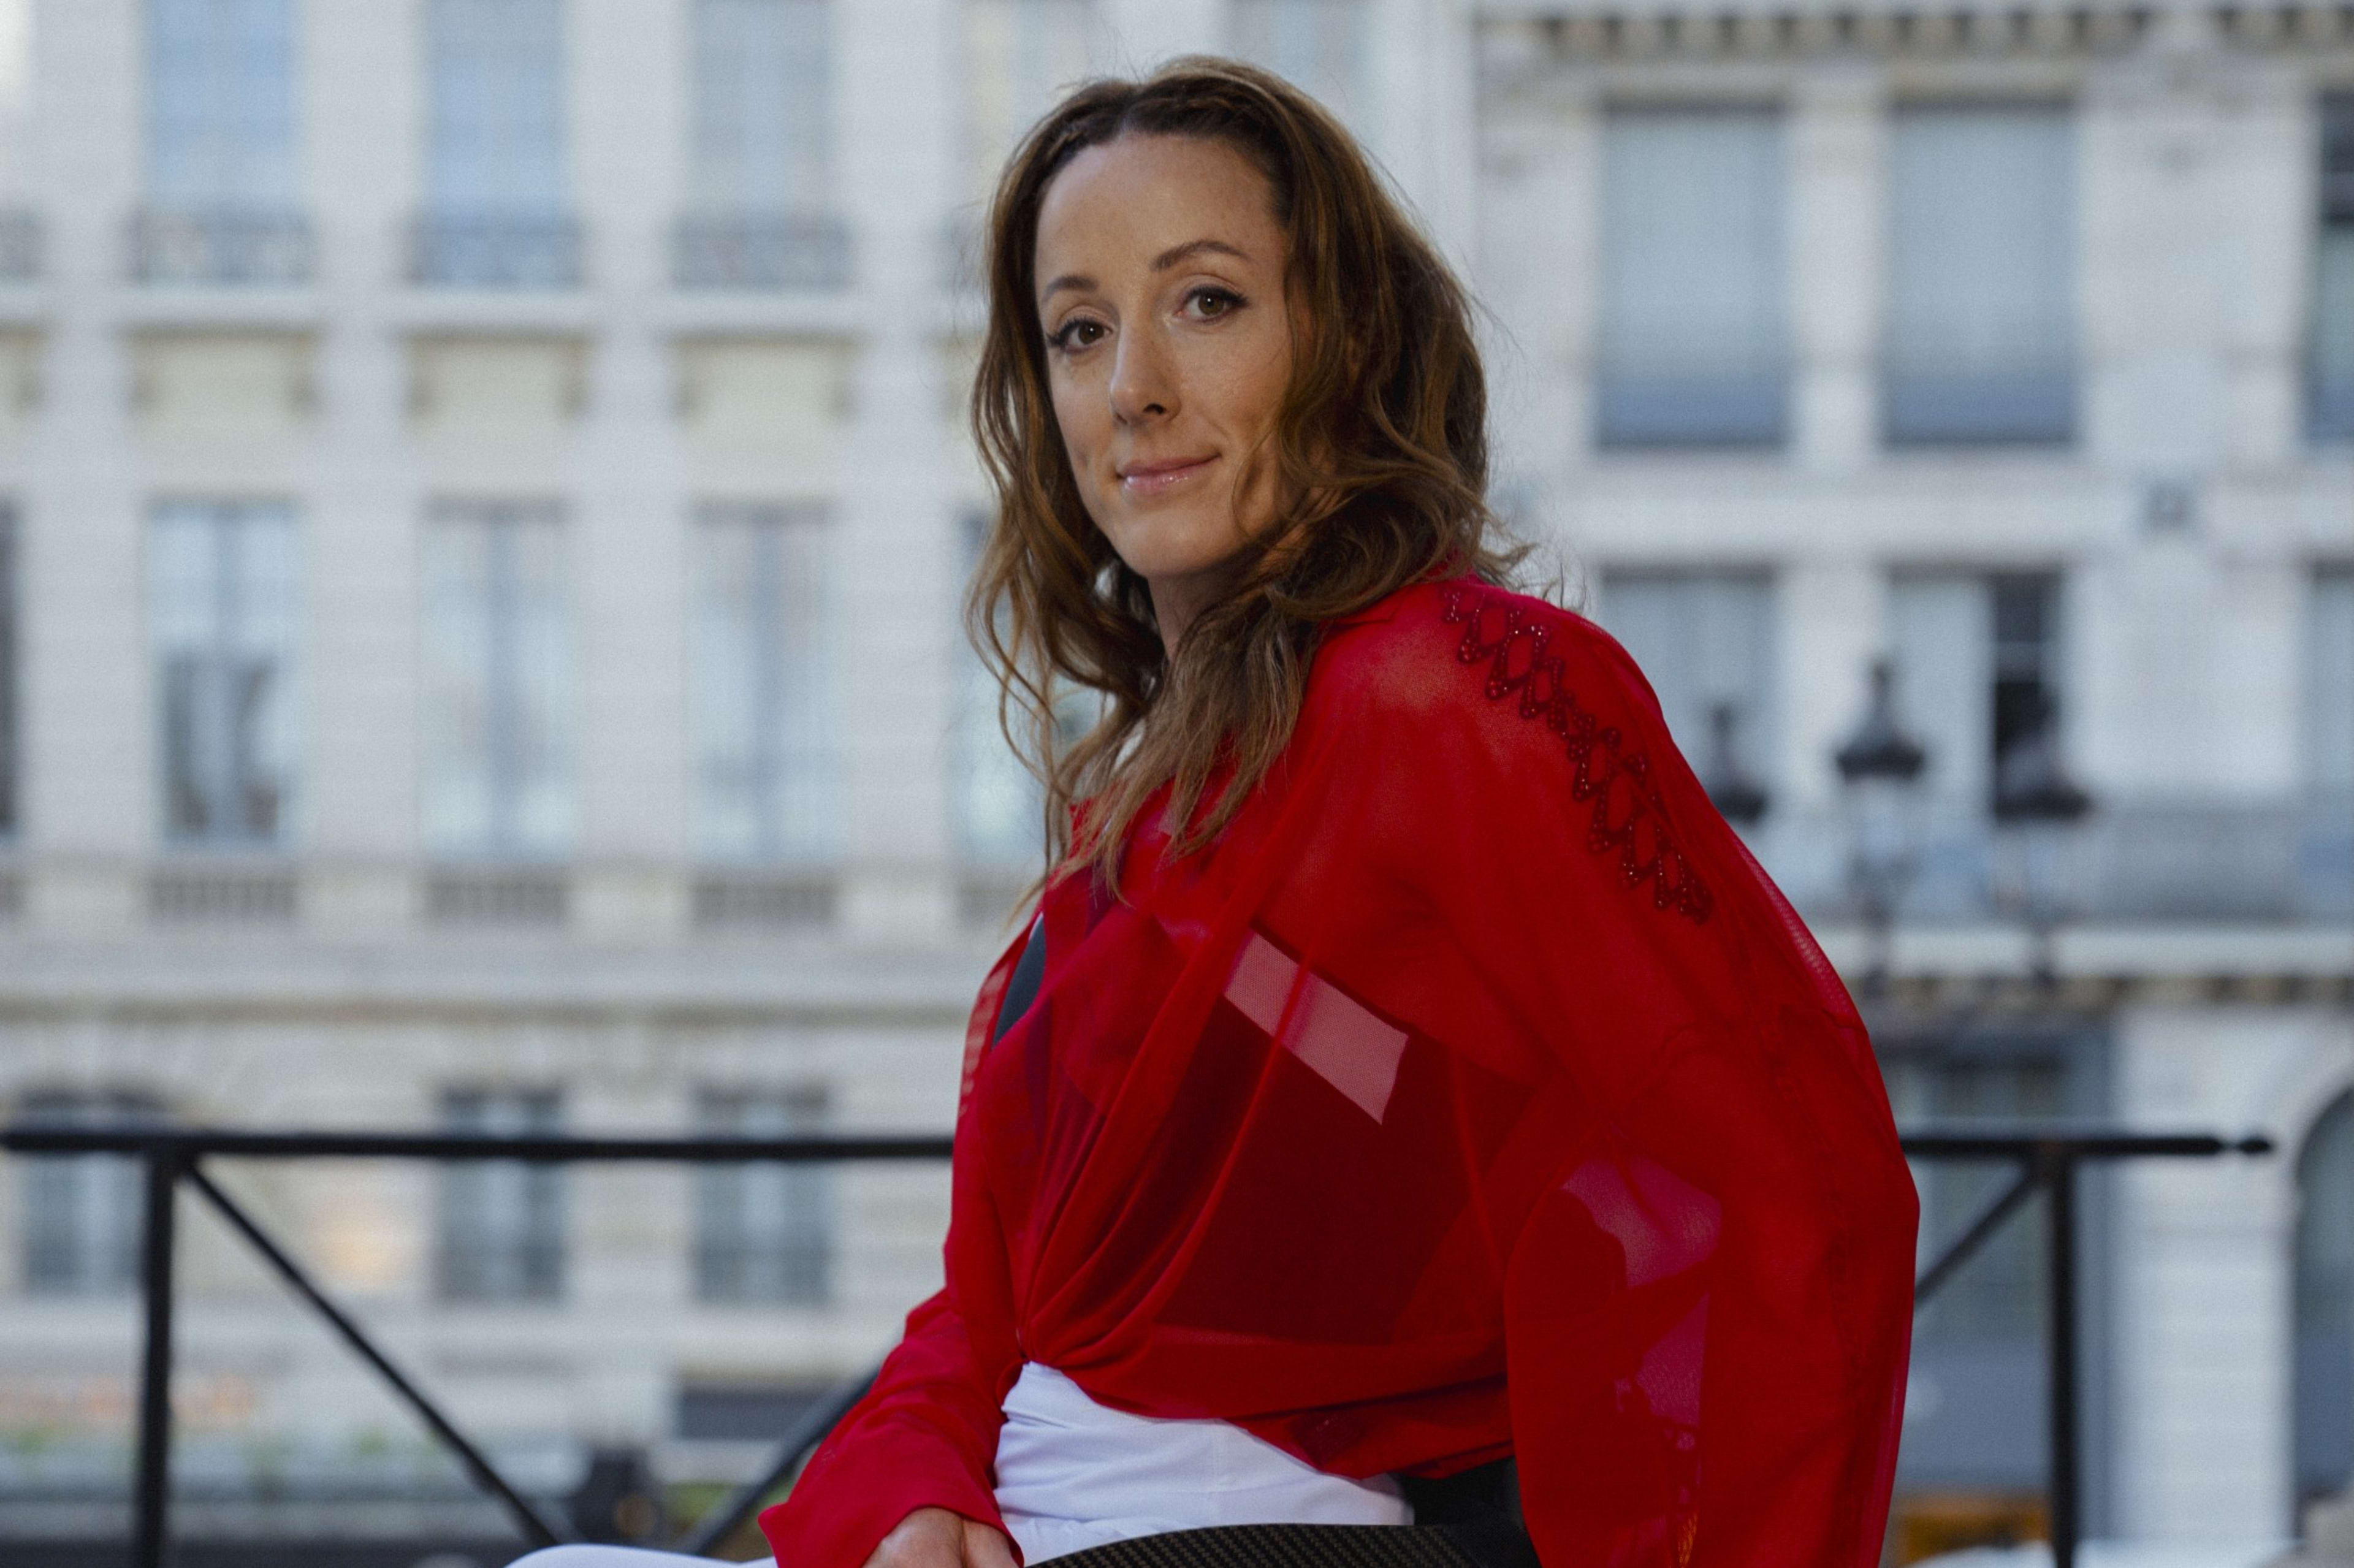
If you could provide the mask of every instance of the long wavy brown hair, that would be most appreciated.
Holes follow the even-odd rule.
[[[1167,783],[1180,854],[1213,840],[1281,753],[1294,728],[1320,629],[1415,581],[1456,573],[1504,581],[1520,553],[1503,545],[1487,502],[1486,388],[1466,292],[1389,192],[1351,134],[1309,97],[1271,74],[1231,60],[1190,57],[1139,80],[1100,80],[1078,89],[1031,131],[1014,153],[991,203],[987,246],[989,314],[972,397],[974,429],[998,502],[966,605],[968,634],[1001,683],[1000,724],[1043,787],[1047,868],[1082,859],[1109,880],[1128,829],[1148,800]],[[1195,618],[1172,652],[1165,652],[1145,579],[1124,565],[1085,510],[1055,418],[1034,285],[1035,232],[1047,187],[1077,153],[1131,134],[1194,137],[1228,143],[1266,175],[1288,246],[1288,286],[1305,310],[1290,381],[1262,461],[1275,464],[1277,514],[1248,541],[1230,595]],[[1068,697],[1098,694],[1092,726],[1068,725]],[[1074,836],[1071,805],[1088,801]]]

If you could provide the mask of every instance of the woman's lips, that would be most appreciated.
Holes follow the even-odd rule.
[[[1215,460],[1214,456],[1161,463],[1135,465],[1122,471],[1120,481],[1122,488],[1133,496],[1145,497],[1159,495],[1204,472]]]

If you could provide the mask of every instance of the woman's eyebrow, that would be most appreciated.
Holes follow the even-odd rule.
[[[1214,238],[1204,238],[1186,242],[1158,254],[1151,262],[1151,270],[1158,272],[1167,270],[1197,255],[1213,253],[1229,256],[1246,262],[1251,259],[1246,252],[1228,243]],[[1099,286],[1092,276],[1066,272],[1055,278],[1041,289],[1039,296],[1042,302],[1066,289],[1085,292]]]
[[[1157,272],[1166,270],[1194,256],[1208,253],[1223,254],[1245,261],[1251,260],[1247,254],[1235,246],[1214,238],[1204,238],[1190,241],[1162,252],[1153,260],[1151,270]]]

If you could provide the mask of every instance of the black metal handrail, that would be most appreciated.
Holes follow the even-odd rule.
[[[496,1159],[526,1162],[804,1163],[947,1160],[952,1140],[936,1133],[762,1139],[588,1137],[340,1132],[278,1132],[155,1126],[19,1126],[0,1129],[0,1149],[25,1155],[119,1154],[143,1161],[144,1220],[142,1279],[145,1322],[138,1423],[132,1560],[134,1568],[164,1568],[169,1537],[175,1195],[184,1182],[204,1200],[384,1379],[535,1545],[559,1544],[569,1532],[523,1496],[421,1390],[302,1269],[291,1255],[201,1169],[204,1159],[386,1158],[445,1161]],[[2269,1154],[2274,1147],[2266,1138],[2121,1132],[2085,1126],[1922,1128],[1902,1139],[1906,1154],[1919,1160],[2009,1162],[2017,1171],[1917,1277],[1915,1311],[2039,1191],[2046,1196],[2049,1506],[2054,1568],[2073,1568],[2081,1527],[2075,1172],[2086,1161]],[[738,1528],[870,1387],[878,1367],[843,1383],[805,1411],[781,1440],[772,1463],[699,1522],[674,1550],[703,1556]]]

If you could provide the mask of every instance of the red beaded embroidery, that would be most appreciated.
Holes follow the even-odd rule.
[[[1546,652],[1551,628],[1499,596],[1456,586],[1446,590],[1444,619],[1467,629],[1457,657],[1467,665],[1489,662],[1485,694],[1498,701],[1518,692],[1522,717],[1541,718],[1563,739],[1574,766],[1572,798],[1594,802],[1586,844],[1597,854],[1617,853],[1624,883],[1630,888],[1649,881],[1656,908],[1677,911],[1696,923],[1705,922],[1712,907],[1712,894],[1677,846],[1667,826],[1665,811],[1644,752],[1621,750],[1622,735],[1579,705],[1566,684],[1564,660]]]

